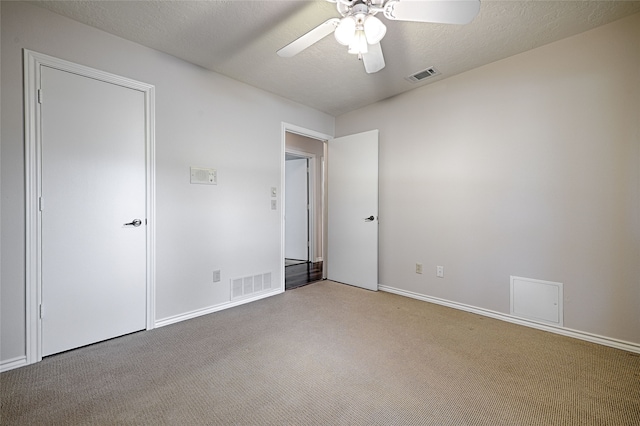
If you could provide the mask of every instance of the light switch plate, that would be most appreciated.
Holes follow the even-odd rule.
[[[277,197],[277,188],[275,187],[271,187],[271,196],[273,197]]]

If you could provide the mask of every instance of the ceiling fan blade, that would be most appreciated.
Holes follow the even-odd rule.
[[[387,3],[384,8],[384,16],[391,20],[411,21],[450,24],[469,24],[477,15],[480,8],[480,0],[394,0]]]
[[[362,55],[363,65],[364,63],[365,71],[370,74],[378,72],[385,67],[385,62],[380,43],[376,43],[376,44],[368,46],[368,52]]]
[[[319,41],[328,35],[334,32],[340,21],[338,18],[331,18],[284,47],[277,51],[277,54],[282,57],[292,57]]]

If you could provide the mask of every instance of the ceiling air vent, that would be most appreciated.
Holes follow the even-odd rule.
[[[422,81],[426,79],[434,77],[438,75],[440,75],[440,73],[437,69],[433,67],[430,67],[426,69],[413,74],[405,78],[408,80],[414,83]]]

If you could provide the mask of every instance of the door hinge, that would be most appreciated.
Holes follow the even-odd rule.
[[[39,104],[42,104],[42,90],[40,89],[38,89],[37,94],[37,100]]]
[[[42,304],[40,304],[39,307],[39,318],[42,319]]]
[[[43,201],[42,197],[39,197],[38,202],[38,207],[39,211],[43,212]]]

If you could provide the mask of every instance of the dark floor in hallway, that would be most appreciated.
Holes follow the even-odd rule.
[[[314,282],[322,280],[322,266],[323,262],[309,262],[296,265],[286,266],[285,269],[285,290],[290,290]]]

